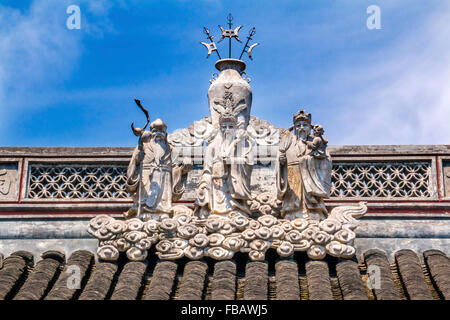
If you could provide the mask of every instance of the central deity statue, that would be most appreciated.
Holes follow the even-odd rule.
[[[233,211],[235,211],[245,214],[250,214],[247,201],[251,199],[250,186],[250,179],[254,163],[252,146],[246,131],[238,128],[236,119],[232,114],[228,116],[224,114],[219,119],[220,131],[206,148],[206,153],[204,161],[204,168],[201,179],[198,186],[196,203],[200,208],[200,216],[206,216],[210,214],[226,215]]]
[[[212,83],[208,93],[212,124],[216,129],[213,137],[206,147],[203,172],[197,190],[196,205],[200,216],[206,216],[210,214],[225,215],[236,212],[246,215],[250,214],[248,203],[251,199],[250,184],[250,179],[254,163],[253,144],[247,132],[247,128],[249,121],[252,96],[250,87],[247,82],[241,77],[245,64],[238,60],[229,59],[216,62],[216,66],[221,72],[218,78]]]

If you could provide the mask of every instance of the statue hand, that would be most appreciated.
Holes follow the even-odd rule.
[[[285,165],[287,161],[286,155],[284,154],[280,154],[279,159],[279,161],[281,165]]]

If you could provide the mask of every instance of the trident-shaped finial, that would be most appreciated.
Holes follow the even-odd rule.
[[[222,33],[221,38],[217,43],[222,42],[224,38],[229,38],[229,57],[231,60],[231,54],[232,40],[233,38],[240,43],[243,43],[239,38],[239,32],[243,25],[241,25],[232,30],[232,25],[233,17],[231,13],[227,16],[228,26],[229,29],[224,29],[220,24],[219,27]],[[200,42],[207,48],[208,52],[207,59],[214,50],[220,59],[221,59],[220,55],[216,46],[213,40],[213,36],[210,35],[210,31],[204,26],[204,31],[211,43]],[[246,50],[249,57],[252,61],[252,49],[260,43],[255,43],[249,46],[249,42],[256,33],[256,29],[253,27],[250,32],[245,45],[239,58],[240,60],[243,54]]]
[[[230,29],[225,30],[224,28],[219,25],[219,29],[220,28],[222,32],[222,36],[218,43],[220,43],[224,38],[228,37],[229,39],[229,58],[231,58],[231,48],[232,38],[236,39],[237,41],[241,43],[241,41],[239,38],[239,31],[242,27],[243,26],[239,26],[233,30],[232,28],[231,30],[233,17],[230,13],[227,17],[229,28]]]
[[[251,38],[256,34],[256,30],[254,26],[250,31],[249,34],[248,38],[247,36],[247,41],[243,49],[239,58],[240,59],[241,59],[243,54],[248,47],[247,53],[251,61],[252,60],[253,60],[252,56],[252,52],[253,48],[260,44],[257,42],[253,44],[250,46],[248,46],[249,41],[253,39]]]
[[[216,45],[213,40],[213,36],[210,35],[210,30],[205,27],[204,28],[204,32],[207,36],[207,37],[210,41],[210,43],[200,42],[203,45],[207,48],[208,52],[207,58],[209,58],[209,57],[213,51],[215,51],[220,59],[221,59],[220,55],[217,49]]]

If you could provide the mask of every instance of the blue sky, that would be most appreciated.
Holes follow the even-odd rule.
[[[0,146],[134,146],[137,140],[129,128],[131,121],[139,126],[144,118],[132,99],[139,98],[149,107],[151,118],[162,118],[168,125],[170,131],[185,127],[208,114],[207,92],[216,56],[205,59],[206,49],[198,43],[205,39],[201,28],[206,25],[218,39],[219,33],[218,24],[225,25],[228,12],[233,13],[235,24],[243,24],[242,39],[254,25],[257,32],[254,39],[262,44],[254,49],[254,62],[245,58],[253,92],[252,114],[281,127],[290,127],[292,114],[302,107],[313,114],[313,122],[322,124],[331,145],[366,144],[449,144],[450,138],[450,2],[443,0],[367,1],[363,0],[273,1],[257,0],[233,1],[166,1],[100,0],[96,1],[54,0],[0,0]],[[67,7],[72,4],[80,5],[82,20],[80,30],[67,30]],[[381,30],[370,30],[366,27],[367,7],[374,4],[381,8]],[[219,48],[224,56],[226,48],[224,41]]]

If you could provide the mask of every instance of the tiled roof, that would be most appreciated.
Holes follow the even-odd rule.
[[[423,264],[417,254],[410,250],[398,250],[392,265],[384,252],[375,249],[364,252],[363,261],[331,259],[324,261],[312,261],[300,253],[291,260],[278,260],[274,255],[265,262],[249,262],[244,255],[236,257],[235,261],[160,261],[154,254],[150,254],[148,260],[141,262],[130,262],[120,259],[118,263],[104,262],[95,262],[94,253],[84,250],[74,251],[66,261],[64,254],[56,251],[48,251],[42,254],[42,259],[34,265],[33,256],[29,252],[21,251],[13,253],[5,259],[0,255],[0,299],[28,300],[33,299],[63,300],[76,299],[82,300],[123,299],[163,300],[167,299],[252,300],[276,299],[283,300],[322,300],[326,299],[349,300],[383,299],[387,300],[406,299],[450,299],[450,258],[436,249],[423,252]],[[379,289],[370,290],[367,284],[368,273],[375,265],[379,275]],[[78,271],[81,279],[80,290],[72,285],[73,277]]]

